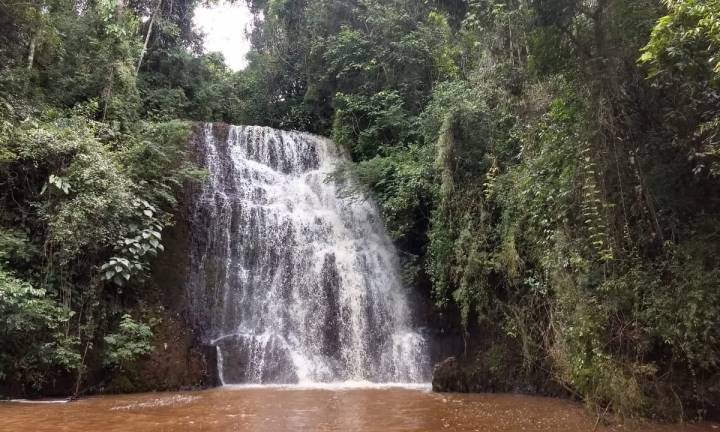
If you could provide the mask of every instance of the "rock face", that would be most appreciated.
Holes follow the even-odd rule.
[[[212,387],[220,384],[217,372],[217,360],[215,346],[200,345],[182,318],[168,314],[163,314],[162,321],[155,329],[154,350],[130,369],[116,375],[106,384],[96,390],[103,392],[122,393],[135,392],[166,391]]]
[[[438,392],[467,392],[467,379],[456,357],[450,357],[436,364],[433,369],[432,386],[433,391]]]
[[[551,396],[567,396],[567,392],[556,382],[548,372],[549,368],[537,366],[532,367],[528,371],[522,360],[521,354],[511,341],[486,339],[480,341],[477,345],[466,351],[465,355],[450,356],[435,364],[433,371],[432,386],[434,392],[458,392],[462,393],[483,392],[502,392],[532,394],[539,394]]]
[[[201,375],[202,379],[201,382],[201,386],[206,387],[217,387],[222,385],[222,381],[220,377],[218,366],[218,351],[216,345],[202,345],[200,349],[202,353],[205,367]]]
[[[189,224],[187,214],[187,204],[181,204],[175,216],[176,224],[163,232],[163,241],[166,247],[166,252],[159,255],[153,264],[152,277],[148,282],[146,304],[151,307],[151,314],[159,323],[153,328],[154,336],[153,344],[154,350],[135,364],[132,368],[113,377],[107,377],[100,374],[89,380],[88,385],[92,392],[137,392],[194,389],[221,385],[217,369],[217,352],[214,346],[204,345],[199,335],[199,330],[189,321],[187,311],[188,305],[185,287],[189,262]],[[182,198],[185,203],[191,202],[196,192],[190,186]]]

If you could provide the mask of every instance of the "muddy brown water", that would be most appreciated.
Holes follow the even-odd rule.
[[[233,431],[376,431],[391,432],[400,431],[563,432],[591,432],[595,426],[595,419],[579,405],[566,400],[518,395],[460,394],[439,394],[419,389],[387,388],[362,389],[221,388],[207,391],[93,397],[65,404],[0,403],[0,431],[95,431],[120,432],[167,431],[171,432],[192,431],[228,432]],[[597,431],[686,432],[720,431],[720,423],[704,423],[687,425],[663,425],[655,424],[598,426]]]

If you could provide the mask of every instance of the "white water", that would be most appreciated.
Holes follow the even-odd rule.
[[[210,174],[193,208],[191,268],[188,292],[196,319],[208,341],[217,346],[222,384],[255,383],[299,384],[328,383],[419,383],[427,380],[429,373],[425,339],[415,330],[406,293],[399,278],[395,252],[373,203],[363,199],[342,197],[339,181],[331,175],[344,158],[331,141],[314,135],[256,127],[230,127],[226,137],[222,126],[207,125],[196,141],[197,151]]]
[[[224,389],[233,390],[266,389],[272,389],[292,391],[313,390],[341,391],[362,389],[363,390],[370,390],[375,389],[379,390],[388,389],[396,389],[413,390],[431,392],[432,388],[431,383],[386,382],[381,383],[368,381],[341,381],[337,382],[322,382],[291,384],[232,384],[223,386]]]

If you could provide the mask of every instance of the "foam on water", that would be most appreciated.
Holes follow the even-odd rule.
[[[69,402],[69,399],[63,399],[41,400],[19,399],[8,399],[6,400],[0,400],[0,402],[8,403],[27,404],[47,405],[58,404],[65,404]]]
[[[344,391],[348,390],[379,389],[401,389],[423,391],[432,391],[431,383],[418,383],[396,382],[381,383],[366,381],[345,381],[341,382],[329,382],[325,383],[319,382],[313,382],[294,384],[239,384],[225,385],[224,388],[231,390],[271,389],[294,391],[311,390]]]

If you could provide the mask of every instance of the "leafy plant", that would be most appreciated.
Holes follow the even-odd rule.
[[[151,342],[153,337],[153,333],[151,327],[144,323],[133,320],[129,314],[124,314],[121,318],[116,332],[105,335],[103,339],[106,347],[103,362],[106,367],[118,369],[122,370],[128,367],[136,360],[142,356],[152,351],[152,347]]]
[[[135,199],[132,204],[135,210],[135,223],[131,223],[128,227],[128,236],[119,240],[115,247],[115,251],[118,255],[111,257],[109,261],[100,267],[101,276],[103,280],[110,281],[119,286],[123,286],[135,275],[142,277],[149,269],[148,260],[149,256],[156,256],[159,252],[165,250],[161,242],[162,225],[156,217],[156,208],[144,200]]]
[[[65,327],[73,316],[72,311],[58,304],[48,297],[45,290],[35,288],[0,268],[0,343],[4,347],[0,353],[0,381],[10,380],[28,383],[37,390],[59,371],[72,371],[80,364],[80,355],[78,351],[78,339],[65,333]],[[48,368],[56,368],[55,373],[47,374]]]
[[[54,175],[50,175],[48,182],[51,186],[53,186],[64,193],[66,195],[68,195],[71,188],[70,184],[67,178],[62,177]],[[43,193],[45,189],[41,190],[41,194]]]

